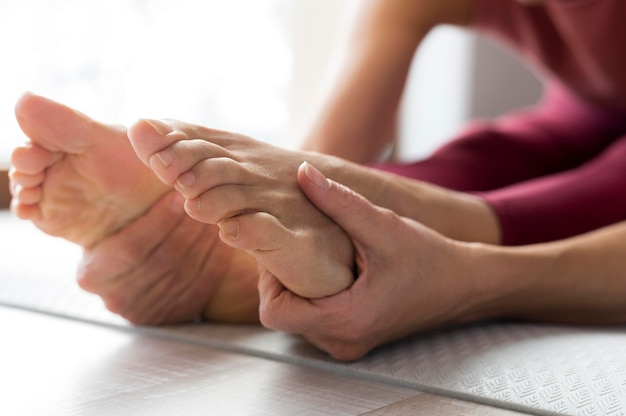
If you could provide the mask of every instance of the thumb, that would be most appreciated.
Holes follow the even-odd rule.
[[[310,201],[348,233],[353,240],[361,242],[368,246],[372,246],[383,242],[387,234],[384,229],[385,223],[389,217],[388,210],[374,205],[364,197],[346,186],[327,178],[313,166],[305,161],[298,167],[298,181],[301,188]]]

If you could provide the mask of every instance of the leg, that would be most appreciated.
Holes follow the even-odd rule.
[[[626,220],[626,195],[624,191],[626,184],[626,135],[623,135],[601,153],[580,166],[566,171],[523,182],[504,188],[484,193],[484,197],[498,214],[503,232],[503,245],[519,245],[564,239],[615,223]]]
[[[582,101],[556,84],[547,88],[542,103],[532,108],[508,114],[490,122],[475,122],[454,138],[444,144],[426,159],[408,164],[378,164],[378,168],[403,176],[439,185],[448,189],[463,191],[488,191],[501,188],[532,179],[572,169],[587,161],[592,156],[600,153],[622,134],[626,128],[623,115],[609,113]]]
[[[130,145],[125,129],[101,124],[67,107],[39,96],[27,94],[16,105],[16,115],[20,125],[30,139],[27,145],[17,148],[12,155],[11,186],[13,196],[12,209],[21,218],[30,220],[46,233],[65,238],[86,248],[79,272],[79,282],[83,288],[100,296],[109,309],[136,323],[146,324],[183,322],[201,314],[209,319],[238,322],[256,322],[256,285],[258,275],[256,261],[245,253],[222,244],[217,236],[217,227],[201,224],[189,218],[161,197],[172,189],[155,178],[153,173],[138,160]]]
[[[189,322],[200,316],[207,320],[220,322],[249,323],[258,323],[257,261],[242,250],[235,250],[220,241],[217,227],[197,222],[184,212],[182,198],[177,192],[172,190],[145,213],[118,232],[105,238],[93,248],[85,248],[77,275],[79,285],[85,290],[99,295],[109,310],[122,316],[134,324],[167,324]]]
[[[350,285],[353,279],[353,252],[351,244],[341,229],[312,205],[298,188],[296,177],[297,168],[307,154],[279,149],[243,136],[176,122],[165,123],[154,121],[148,122],[142,121],[130,128],[129,136],[138,156],[165,184],[175,187],[186,199],[186,209],[190,216],[201,222],[222,225],[221,238],[233,247],[244,249],[281,280],[286,287],[303,297],[318,298],[337,293]]]

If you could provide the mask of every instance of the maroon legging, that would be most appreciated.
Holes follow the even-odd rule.
[[[601,111],[583,103],[560,87],[552,85],[547,91],[541,104],[531,110],[503,117],[492,123],[476,123],[468,127],[460,136],[441,147],[425,160],[407,164],[381,164],[374,167],[404,176],[429,182],[452,189],[474,193],[482,197],[492,206],[500,221],[502,232],[502,245],[516,245],[561,239],[626,219],[626,115]]]

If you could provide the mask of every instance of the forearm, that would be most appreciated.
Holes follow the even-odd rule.
[[[346,185],[358,192],[374,204],[391,210],[400,215],[420,222],[446,236],[457,240],[499,244],[501,239],[499,221],[491,207],[481,198],[474,195],[450,190],[422,181],[406,178],[337,158],[311,153],[307,159],[319,167],[328,177]]]
[[[393,138],[393,134],[400,98],[411,62],[412,53],[405,56],[379,60],[373,55],[358,56],[350,60],[349,66],[338,79],[328,100],[326,101],[307,136],[301,148],[338,156],[360,163],[375,162]],[[381,42],[379,48],[386,48]]]
[[[626,221],[615,225],[573,238],[549,243],[517,247],[503,247],[479,245],[471,246],[473,264],[470,268],[474,285],[478,289],[472,318],[489,318],[498,317],[556,322],[605,324],[626,322],[626,247],[623,242],[626,238]]]
[[[440,23],[465,23],[469,18],[469,0],[450,0],[435,2],[424,0],[409,2],[390,0],[375,0],[366,3],[351,38],[351,42],[345,56],[344,65],[331,92],[304,143],[302,148],[340,156],[346,159],[362,163],[375,161],[387,144],[392,139],[398,107],[415,50],[431,28]]]

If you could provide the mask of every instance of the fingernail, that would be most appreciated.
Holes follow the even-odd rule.
[[[162,121],[158,120],[146,119],[142,119],[151,126],[152,126],[155,131],[160,135],[165,135],[172,132],[173,128],[168,124]]]
[[[328,180],[322,173],[309,163],[305,161],[303,162],[305,174],[310,181],[320,188],[324,190],[329,189],[330,185]]]
[[[226,236],[236,238],[239,233],[239,221],[236,219],[229,219],[231,220],[226,220],[219,223],[218,224],[222,234]]]

